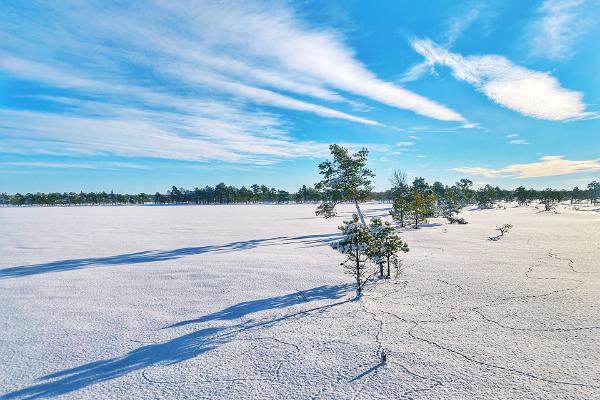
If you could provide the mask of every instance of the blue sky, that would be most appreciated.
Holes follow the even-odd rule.
[[[596,0],[551,0],[543,1],[465,1],[411,2],[405,1],[203,2],[199,1],[97,2],[42,2],[4,1],[0,15],[0,192],[77,191],[156,192],[174,185],[191,188],[224,181],[238,186],[258,183],[290,190],[318,181],[317,164],[327,156],[330,142],[370,149],[370,165],[376,174],[375,189],[386,190],[393,169],[449,184],[464,176],[481,185],[572,188],[600,178],[600,2]]]

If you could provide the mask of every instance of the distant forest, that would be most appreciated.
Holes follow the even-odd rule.
[[[102,192],[76,192],[28,193],[24,194],[18,193],[12,195],[5,193],[0,194],[0,205],[25,206],[63,206],[86,205],[130,205],[153,204],[255,204],[314,203],[327,200],[327,194],[305,184],[295,193],[255,184],[249,187],[243,186],[239,188],[221,183],[215,186],[207,186],[190,190],[174,186],[164,193],[146,194],[122,194]],[[507,190],[488,185],[476,190],[470,188],[472,183],[466,179],[456,182],[462,189],[470,203],[492,203],[498,201],[517,201],[521,203],[550,197],[554,200],[575,203],[586,201],[596,203],[600,197],[600,182],[594,181],[583,188],[576,187],[571,190],[561,190],[547,189],[543,190],[527,189],[522,186],[514,190]],[[392,202],[396,195],[396,188],[381,192],[369,192],[367,201]],[[439,181],[430,185],[425,183],[439,200],[444,197],[444,192],[450,188]],[[417,179],[424,182],[422,178]]]

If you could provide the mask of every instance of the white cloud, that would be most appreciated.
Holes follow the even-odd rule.
[[[282,159],[309,156],[323,156],[328,153],[327,145],[311,141],[298,141],[291,138],[283,131],[279,120],[268,114],[248,114],[243,110],[217,105],[206,110],[207,114],[196,115],[183,112],[163,112],[103,106],[95,108],[93,103],[87,106],[101,115],[81,116],[10,110],[0,110],[4,137],[0,144],[0,153],[72,155],[77,154],[100,155],[110,154],[129,157],[148,157],[194,161],[218,161],[239,163],[270,164]]]
[[[418,40],[411,41],[413,48],[429,62],[436,65],[443,65],[449,67],[457,79],[470,83],[494,102],[524,115],[540,119],[553,120],[563,120],[592,117],[597,114],[586,111],[582,93],[566,89],[561,86],[559,81],[548,73],[531,70],[513,63],[504,57],[497,55],[473,56],[464,57],[459,54],[450,52],[429,40]]]
[[[60,37],[62,54],[78,54],[81,48],[95,57],[96,65],[87,61],[85,71],[74,76],[82,76],[81,81],[73,80],[68,73],[46,74],[40,69],[25,76],[21,67],[13,68],[5,62],[0,67],[31,79],[87,86],[90,80],[100,80],[91,66],[106,66],[107,71],[116,70],[114,76],[109,76],[111,83],[118,83],[124,72],[119,64],[123,60],[145,68],[156,75],[169,74],[169,79],[180,80],[184,88],[190,84],[201,82],[209,86],[261,104],[310,112],[323,116],[370,124],[374,121],[295,98],[291,94],[314,97],[321,100],[354,104],[336,91],[342,91],[367,98],[397,108],[410,110],[421,115],[441,120],[460,121],[464,119],[460,114],[436,102],[380,79],[357,60],[353,52],[336,32],[308,27],[283,5],[242,2],[213,3],[207,2],[164,2],[151,6],[113,9],[91,4],[83,4],[75,9],[54,2],[50,8],[53,14],[60,15],[61,23],[40,25],[25,32],[17,31],[11,41],[14,45],[13,51],[22,53],[22,59],[37,47],[39,54],[48,54],[40,49],[51,48],[56,37]],[[43,63],[56,67],[66,60],[46,59]],[[123,81],[135,81],[137,77],[133,76]],[[31,37],[27,32],[41,32]],[[118,44],[107,47],[106,42]]]
[[[149,169],[145,166],[140,164],[127,162],[112,162],[112,161],[92,163],[86,162],[87,163],[71,162],[46,162],[24,161],[11,161],[7,162],[0,162],[1,165],[24,167],[62,169],[91,169],[100,170],[129,169]]]
[[[450,48],[463,33],[465,31],[477,20],[481,12],[482,3],[477,5],[477,6],[469,8],[466,12],[451,19],[449,28],[445,33],[445,47]],[[435,74],[434,64],[427,60],[425,61],[411,66],[403,75],[399,80],[400,83],[415,81],[419,79],[424,75],[428,73]]]
[[[553,60],[558,60],[570,57],[575,52],[573,48],[578,38],[585,34],[590,24],[584,12],[584,8],[585,0],[546,0],[541,5],[538,11],[541,16],[532,25],[530,31],[532,52],[535,56],[547,58]]]
[[[3,40],[0,52],[0,72],[40,83],[37,99],[51,104],[52,113],[1,108],[0,152],[15,154],[94,155],[116,155],[130,157],[151,157],[192,161],[215,161],[261,165],[298,157],[321,157],[328,154],[327,144],[312,140],[297,139],[290,133],[290,119],[280,113],[281,108],[368,125],[380,125],[378,121],[366,117],[371,105],[361,106],[354,95],[439,120],[465,121],[461,115],[445,106],[379,78],[360,62],[338,33],[305,25],[285,5],[245,2],[157,2],[143,4],[123,3],[115,7],[106,3],[83,2],[74,7],[64,2],[32,3],[30,8],[9,6],[10,12],[0,14],[0,36]],[[47,19],[30,18],[33,13],[47,15]],[[48,96],[45,87],[60,95]],[[364,144],[373,150],[377,145]]]
[[[524,139],[512,139],[508,141],[509,144],[518,145],[525,145],[530,144]]]
[[[451,47],[458,38],[476,21],[479,16],[481,12],[481,4],[477,6],[469,9],[468,8],[467,12],[459,16],[452,18],[450,22],[450,26],[446,34],[446,47]]]
[[[507,143],[515,145],[525,145],[529,144],[526,140],[522,138],[517,134],[510,134],[505,136],[508,140]]]
[[[521,164],[513,164],[502,168],[496,169],[481,167],[462,167],[452,168],[453,171],[474,175],[489,177],[502,177],[525,178],[545,177],[554,176],[565,175],[583,172],[600,171],[600,159],[582,160],[569,160],[564,158],[564,156],[544,156],[537,162]]]
[[[403,142],[399,142],[395,144],[398,146],[412,146],[416,144],[413,142],[409,142],[405,141]]]

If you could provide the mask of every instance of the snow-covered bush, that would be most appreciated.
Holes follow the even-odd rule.
[[[367,227],[361,223],[357,214],[353,214],[352,220],[343,222],[343,225],[339,227],[342,233],[342,239],[331,244],[330,246],[346,256],[346,260],[341,264],[344,268],[345,272],[355,278],[357,295],[361,295],[363,286],[375,275],[369,269],[367,263],[369,256],[370,246],[372,241]]]

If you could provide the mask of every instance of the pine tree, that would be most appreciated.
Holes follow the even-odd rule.
[[[464,178],[456,182],[456,187],[458,187],[460,195],[459,198],[459,204],[463,207],[470,203],[474,195],[473,190],[469,189],[472,187],[473,183],[471,180]]]
[[[600,182],[595,181],[591,181],[587,186],[589,192],[590,202],[592,204],[597,204],[598,200],[600,197]]]
[[[345,272],[353,277],[356,283],[357,296],[361,296],[363,286],[370,280],[373,274],[369,273],[367,263],[371,240],[368,229],[364,224],[360,223],[359,218],[357,214],[353,214],[352,220],[343,222],[343,226],[338,227],[342,233],[342,239],[331,244],[330,246],[346,256],[346,260],[341,264],[344,268]]]
[[[540,204],[543,204],[545,208],[544,211],[552,211],[556,203],[557,197],[557,191],[554,190],[550,188],[548,188],[541,192],[540,197]]]
[[[414,228],[418,229],[418,223],[426,220],[426,218],[433,215],[435,210],[435,196],[424,178],[415,178],[412,185],[409,197],[409,208],[408,208],[410,215],[414,222]]]
[[[365,225],[364,217],[359,206],[359,202],[364,201],[368,196],[372,189],[371,184],[371,179],[375,176],[371,170],[366,167],[368,149],[363,149],[351,155],[347,149],[336,144],[330,146],[331,153],[333,156],[333,161],[325,161],[319,165],[319,172],[323,177],[321,181],[315,185],[316,190],[323,191],[326,199],[317,209],[316,214],[329,218],[335,216],[335,207],[338,203],[346,201],[352,201],[355,205],[359,217],[362,224]]]
[[[515,189],[515,196],[517,200],[519,206],[522,206],[527,205],[529,198],[529,194],[526,188],[522,186],[521,186]]]
[[[409,210],[414,223],[414,228],[418,230],[418,222],[425,222],[427,217],[433,215],[435,204],[435,198],[432,193],[424,192],[417,191],[412,193],[410,197]]]
[[[390,214],[394,220],[398,221],[401,227],[404,227],[406,217],[410,209],[410,197],[406,194],[400,194],[395,197],[393,201],[393,205]]]
[[[480,188],[476,193],[475,197],[479,208],[484,209],[492,208],[493,205],[496,198],[496,193],[493,187],[492,188],[488,183],[484,188]]]
[[[456,217],[460,212],[460,208],[458,202],[458,197],[455,188],[447,188],[444,192],[444,196],[442,199],[442,210],[445,218],[452,224],[457,221]],[[462,218],[461,221],[465,221]]]
[[[400,170],[396,170],[390,180],[392,187],[391,191],[393,196],[393,207],[390,213],[393,219],[399,222],[401,227],[404,227],[405,220],[409,207],[409,187],[406,180],[406,174]]]
[[[368,256],[375,264],[379,266],[379,274],[382,279],[384,276],[384,267],[387,267],[386,279],[390,277],[390,265],[399,266],[399,261],[398,254],[400,251],[405,252],[409,251],[408,245],[396,234],[393,225],[377,217],[372,219],[369,228],[369,233],[371,240],[368,252]]]

